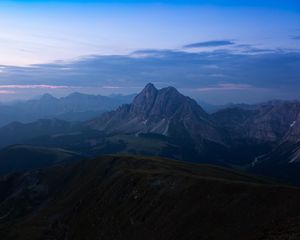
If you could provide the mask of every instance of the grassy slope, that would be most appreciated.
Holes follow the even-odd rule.
[[[158,158],[152,158],[125,156],[110,156],[88,161],[84,161],[68,167],[55,167],[39,173],[39,185],[47,186],[48,195],[41,205],[25,217],[17,221],[13,220],[12,231],[7,235],[1,235],[8,239],[50,239],[92,240],[97,239],[160,239],[164,240],[189,239],[277,239],[274,230],[282,229],[283,233],[291,235],[286,227],[288,223],[300,217],[300,194],[299,189],[275,185],[261,179],[218,167],[190,164]],[[3,234],[9,228],[5,222],[0,227]]]
[[[0,150],[0,164],[1,168],[0,170],[0,174],[7,174],[13,172],[22,172],[47,167],[59,163],[73,160],[77,159],[82,158],[80,155],[74,152],[58,148],[51,148],[39,147],[27,145],[14,145]]]

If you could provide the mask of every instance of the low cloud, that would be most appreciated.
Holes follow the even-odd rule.
[[[148,82],[155,82],[158,88],[172,85],[180,89],[199,89],[198,94],[211,94],[219,97],[220,101],[229,102],[231,97],[229,93],[223,100],[220,95],[221,91],[226,92],[237,90],[242,90],[275,89],[282,90],[281,96],[273,94],[270,98],[299,98],[299,91],[294,91],[300,89],[300,52],[295,50],[272,50],[264,49],[258,50],[248,45],[241,45],[238,52],[236,49],[228,50],[189,52],[181,50],[142,50],[128,55],[94,56],[85,57],[75,61],[33,65],[29,67],[0,66],[5,73],[1,74],[1,81],[0,90],[8,90],[17,91],[23,89],[28,92],[64,92],[87,88],[99,94],[110,92],[128,94],[139,92]],[[253,94],[248,98],[257,99],[261,95],[267,99],[269,92],[258,91],[258,95]]]
[[[210,41],[200,42],[189,44],[182,47],[185,48],[198,48],[213,47],[217,47],[233,45],[236,43],[230,40],[213,40],[215,41]]]
[[[73,88],[70,86],[64,86],[48,85],[0,85],[0,89],[60,89]],[[7,92],[9,92],[8,90]]]
[[[293,36],[292,39],[295,40],[300,40],[300,35],[296,36]]]
[[[219,91],[237,90],[250,90],[257,89],[251,85],[247,84],[238,84],[230,83],[226,83],[224,84],[220,84],[212,86],[199,88],[195,89],[196,91],[201,92]]]
[[[0,94],[15,94],[15,91],[4,90],[0,90]]]

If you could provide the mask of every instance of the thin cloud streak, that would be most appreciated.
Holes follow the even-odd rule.
[[[201,92],[219,91],[237,90],[249,90],[260,89],[262,88],[257,88],[249,84],[241,84],[227,83],[225,84],[220,84],[213,86],[209,87],[197,88],[196,91]]]
[[[214,41],[209,41],[194,43],[183,46],[183,48],[187,49],[188,48],[198,48],[215,47],[220,47],[232,45],[236,45],[234,44],[236,43],[231,40],[212,40]]]
[[[64,89],[73,88],[75,87],[68,86],[64,86],[48,85],[0,85],[0,89]]]
[[[16,92],[15,91],[1,90],[0,89],[0,94],[15,94]]]
[[[48,92],[55,94],[64,95],[68,94],[74,90],[106,95],[113,93],[131,94],[139,91],[149,82],[155,83],[158,88],[171,85],[179,89],[186,89],[190,96],[201,96],[203,99],[214,103],[236,101],[242,97],[241,101],[254,102],[279,98],[284,99],[299,98],[299,93],[295,90],[300,88],[299,78],[300,74],[300,51],[294,49],[269,51],[265,49],[258,51],[249,45],[243,45],[239,48],[248,48],[247,53],[234,49],[222,49],[211,51],[202,51],[192,52],[175,49],[140,50],[128,55],[113,55],[109,56],[97,55],[88,56],[68,62],[57,62],[45,64],[33,65],[29,67],[0,66],[5,73],[1,75],[1,81],[0,90],[15,90],[24,94],[38,95]],[[146,54],[141,58],[133,58],[131,54]],[[60,71],[66,68],[71,71]],[[240,94],[239,98],[233,94]]]
[[[293,36],[292,39],[295,40],[300,40],[300,35],[296,36]]]

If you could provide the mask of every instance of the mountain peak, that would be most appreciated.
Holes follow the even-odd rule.
[[[153,102],[155,101],[158,91],[152,83],[148,83],[145,87],[135,98],[133,102],[133,104],[138,108],[135,110],[144,112],[143,111],[142,109],[147,109],[152,106]]]
[[[84,95],[88,95],[86,94],[84,94],[79,92],[74,92],[70,94],[66,97],[75,97]]]
[[[154,91],[155,90],[156,91],[157,90],[155,86],[153,85],[155,84],[149,83],[145,86],[145,87],[143,91]]]
[[[136,96],[132,104],[123,106],[117,110],[106,115],[95,121],[90,123],[90,126],[100,130],[117,133],[153,133],[170,136],[181,136],[183,133],[186,138],[197,139],[204,139],[222,144],[222,140],[217,129],[210,118],[196,102],[180,93],[176,88],[172,87],[163,88],[158,90],[150,83],[143,89],[141,93]]]
[[[170,86],[162,89],[161,88],[161,93],[166,94],[169,96],[179,97],[181,98],[185,96],[181,94],[175,87]]]
[[[56,98],[52,95],[48,93],[44,94],[43,94],[40,99],[43,100],[55,100]]]
[[[138,95],[146,96],[150,96],[157,95],[155,94],[159,91],[158,90],[154,85],[155,84],[149,83],[148,83],[140,93],[140,94],[137,95],[140,96]]]

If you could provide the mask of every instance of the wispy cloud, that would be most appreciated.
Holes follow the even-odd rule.
[[[292,36],[292,39],[295,40],[300,40],[300,35],[296,35],[298,36]]]
[[[0,90],[10,90],[18,92],[38,93],[51,92],[68,92],[86,88],[86,92],[101,94],[109,93],[121,93],[126,94],[135,93],[149,82],[156,82],[158,87],[169,85],[182,89],[198,89],[195,94],[201,92],[217,96],[221,102],[221,94],[229,93],[223,101],[230,101],[232,91],[237,94],[237,90],[247,92],[256,91],[249,98],[258,99],[270,97],[275,98],[289,97],[299,98],[299,94],[294,91],[300,88],[300,51],[294,50],[270,50],[266,49],[258,50],[249,45],[238,46],[237,44],[229,50],[206,51],[160,50],[141,50],[133,54],[145,54],[143,58],[132,57],[132,54],[127,55],[93,56],[81,58],[75,61],[34,65],[26,67],[0,66],[6,73],[1,75],[1,81]],[[285,88],[280,95],[271,95],[270,91]],[[71,69],[70,71],[61,70],[62,68]],[[267,92],[263,90],[271,89]]]
[[[183,46],[183,48],[198,48],[213,47],[217,47],[233,45],[235,44],[235,42],[231,40],[212,40],[214,41],[210,41],[200,42],[194,43]]]
[[[229,83],[225,83],[223,84],[219,84],[212,86],[199,88],[195,89],[196,91],[201,92],[219,91],[237,90],[249,90],[258,89],[253,86],[249,84],[241,84]]]
[[[65,86],[49,85],[0,85],[0,89],[58,89],[75,88],[70,86]],[[2,92],[6,92],[5,91],[2,91]],[[10,91],[6,91],[7,92],[9,92]]]
[[[0,94],[14,94],[15,92],[15,91],[1,90],[0,89]]]

